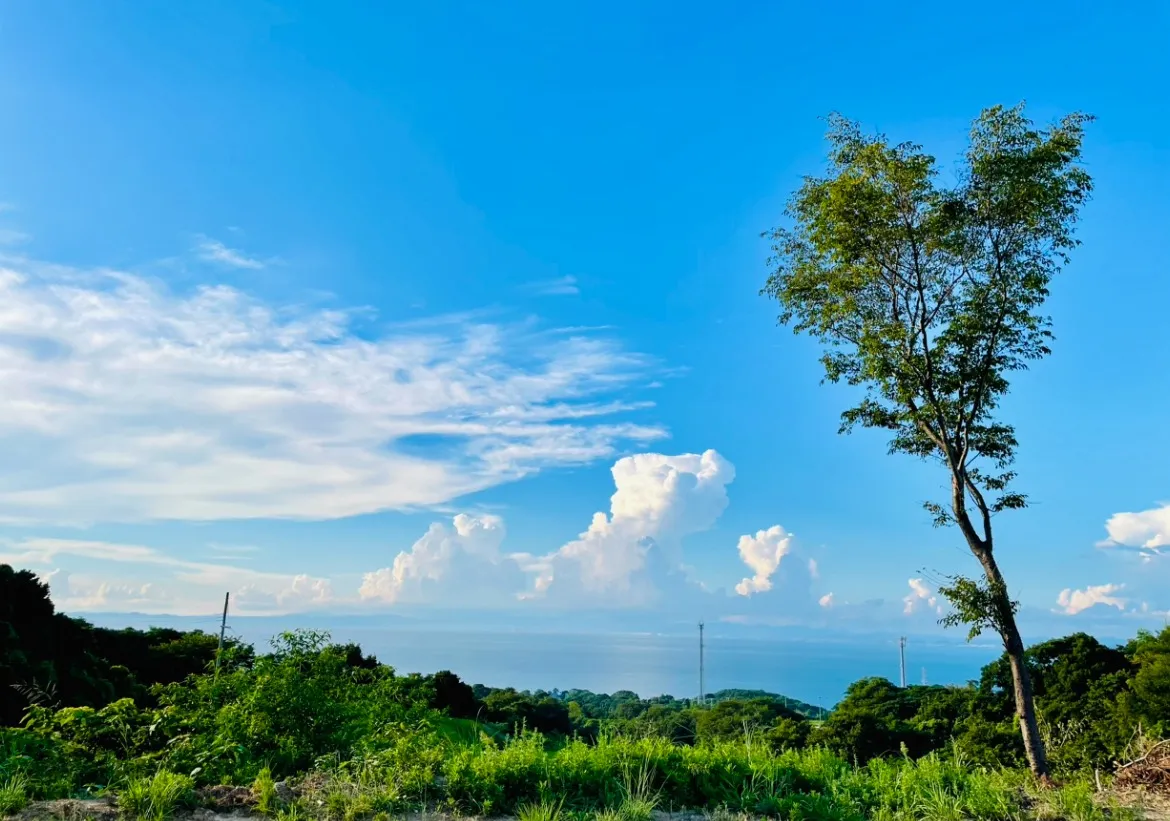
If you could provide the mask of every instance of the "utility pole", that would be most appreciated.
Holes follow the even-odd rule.
[[[902,636],[899,641],[900,655],[900,671],[901,687],[906,689],[907,683],[906,676],[905,655],[906,637]]]
[[[704,624],[701,620],[698,625],[699,629],[699,702],[701,706],[705,701],[704,680]]]
[[[220,657],[222,652],[226,627],[226,620],[228,611],[230,591],[225,596],[219,639],[215,661],[215,678],[217,679],[220,666]]]

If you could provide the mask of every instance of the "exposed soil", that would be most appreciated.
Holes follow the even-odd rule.
[[[1154,792],[1144,789],[1128,789],[1117,793],[1119,799],[1123,805],[1138,810],[1146,821],[1170,821],[1170,794]]]

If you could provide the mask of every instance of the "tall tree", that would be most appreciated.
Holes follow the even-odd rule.
[[[1000,511],[1025,508],[1027,497],[1011,488],[1017,441],[1014,428],[998,417],[999,403],[1009,389],[1008,376],[1050,353],[1050,321],[1041,312],[1052,279],[1077,243],[1072,230],[1091,189],[1091,179],[1079,163],[1084,128],[1092,118],[1075,113],[1042,130],[1027,119],[1022,106],[987,108],[973,124],[964,158],[950,173],[955,184],[941,185],[936,160],[913,143],[892,144],[882,135],[868,135],[855,123],[835,115],[828,120],[829,166],[826,176],[807,178],[787,206],[790,227],[772,230],[771,274],[763,291],[781,304],[780,321],[819,340],[826,348],[822,359],[827,380],[864,388],[862,400],[842,413],[842,433],[859,426],[890,431],[890,450],[940,462],[950,482],[947,499],[925,503],[937,525],[956,525],[983,572],[979,580],[954,575],[942,589],[955,608],[945,623],[969,623],[972,637],[989,628],[999,633],[1011,666],[1014,699],[1025,750],[1033,773],[1046,778],[1048,771],[1013,601],[997,561],[992,519]]]

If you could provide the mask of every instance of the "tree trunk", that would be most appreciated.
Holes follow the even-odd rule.
[[[993,554],[993,541],[990,512],[979,493],[962,473],[954,472],[952,479],[952,510],[956,521],[972,552],[982,566],[989,589],[996,598],[992,605],[995,611],[988,614],[1000,635],[1008,657],[1013,681],[1013,695],[1025,753],[1031,772],[1044,783],[1050,783],[1048,763],[1036,716],[1032,683],[1026,666],[1024,645],[1019,632],[1007,586]],[[983,537],[977,533],[966,508],[966,498],[969,487],[981,512],[983,521]]]
[[[1032,683],[1025,662],[1025,649],[1013,615],[1009,612],[1003,638],[1011,669],[1013,682],[1013,692],[1025,753],[1030,769],[1035,776],[1043,781],[1049,780],[1049,771],[1044,744],[1040,736],[1034,704]]]
[[[971,545],[972,551],[980,561],[991,589],[998,592],[1000,596],[998,620],[1001,636],[1009,661],[1013,682],[1013,695],[1025,753],[1030,770],[1037,778],[1046,783],[1050,780],[1048,764],[1044,744],[1039,732],[1034,702],[1033,688],[1025,659],[1025,648],[1017,625],[1004,579],[992,554],[985,546]]]

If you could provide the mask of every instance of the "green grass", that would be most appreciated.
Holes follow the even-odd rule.
[[[542,801],[523,805],[517,808],[517,821],[558,821],[561,814],[561,802]]]
[[[192,778],[164,770],[160,770],[151,777],[131,778],[118,795],[118,805],[122,814],[136,821],[166,821],[174,815],[176,811],[194,803],[194,784]]]
[[[257,776],[253,784],[252,788],[256,801],[256,808],[259,813],[266,815],[273,815],[278,809],[278,803],[275,786],[275,781],[268,767],[263,767]]]
[[[0,782],[0,817],[17,814],[28,804],[27,785],[26,780],[19,776],[12,776]]]
[[[618,814],[622,821],[650,821],[654,811],[660,801],[660,792],[654,788],[654,770],[648,757],[635,768],[628,769],[623,775],[622,789],[624,798],[618,808]]]

